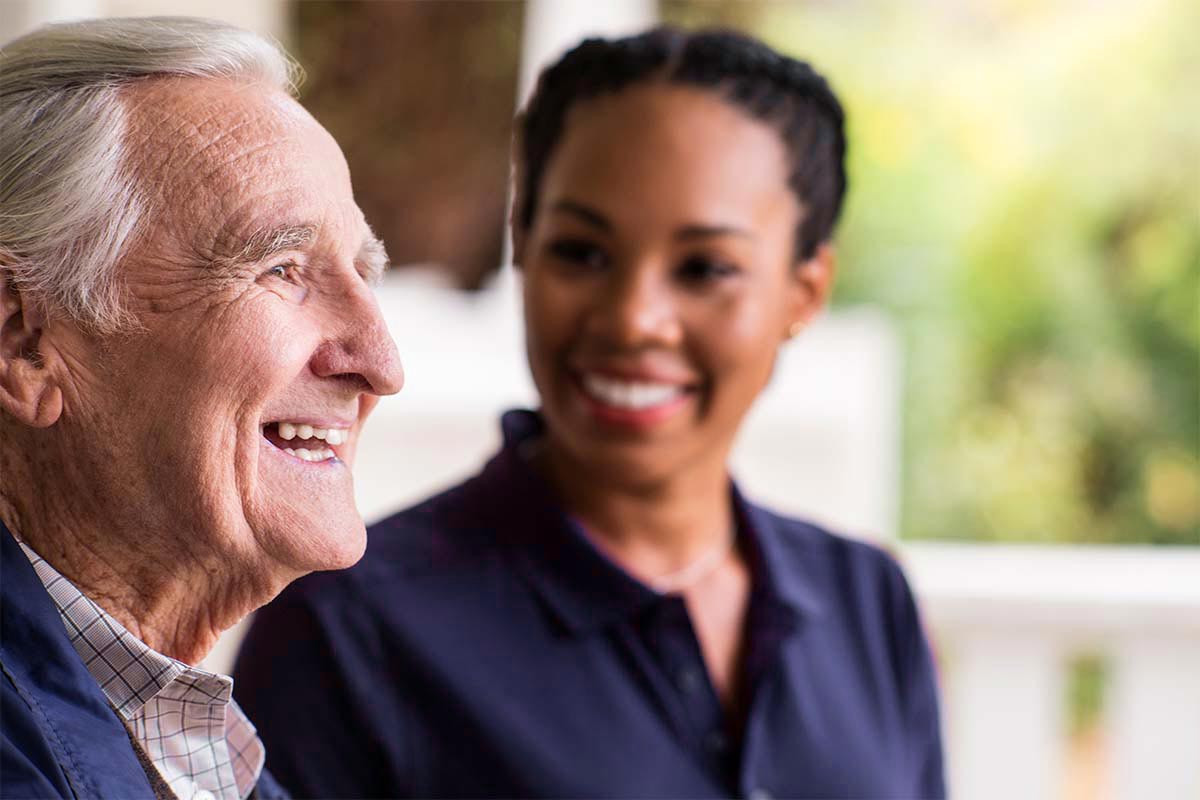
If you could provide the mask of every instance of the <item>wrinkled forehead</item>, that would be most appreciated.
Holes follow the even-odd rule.
[[[261,84],[197,78],[152,79],[130,88],[125,96],[129,120],[124,144],[156,230],[170,233],[203,252],[223,244],[224,239],[238,240],[265,226],[290,221],[333,225],[338,229],[361,226],[361,215],[354,204],[346,162],[334,140],[303,108],[282,90]]]

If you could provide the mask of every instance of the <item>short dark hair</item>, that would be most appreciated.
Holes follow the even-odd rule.
[[[649,81],[709,88],[750,115],[773,126],[785,142],[791,161],[789,184],[805,210],[796,233],[796,254],[803,259],[811,258],[820,244],[830,239],[846,190],[844,116],[842,107],[826,80],[805,62],[781,55],[753,37],[726,30],[685,31],[664,26],[633,36],[615,39],[589,38],[541,73],[535,91],[517,121],[518,155],[521,160],[519,204],[513,219],[523,229],[530,228],[537,209],[537,192],[547,163],[562,134],[567,114],[573,103]]]

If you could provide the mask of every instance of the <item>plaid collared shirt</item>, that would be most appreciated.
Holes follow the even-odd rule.
[[[254,727],[231,698],[233,679],[196,668],[157,652],[145,645],[25,544],[20,544],[58,609],[73,646],[109,702],[125,722],[174,793],[183,800],[245,800],[259,779],[266,753]]]

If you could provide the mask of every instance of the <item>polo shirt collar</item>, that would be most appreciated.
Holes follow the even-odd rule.
[[[816,571],[823,568],[815,553],[808,557],[802,544],[794,541],[794,532],[785,531],[782,520],[770,512],[749,502],[736,484],[731,484],[734,505],[739,519],[739,533],[745,546],[755,584],[763,590],[770,601],[779,605],[798,622],[819,620],[825,613],[825,604],[814,587],[824,581]]]
[[[508,540],[517,570],[532,587],[553,616],[572,634],[581,635],[636,616],[659,604],[665,597],[628,574],[592,542],[581,526],[559,506],[551,487],[534,471],[522,450],[544,433],[544,422],[537,412],[522,410],[505,412],[501,420],[504,448],[483,472],[484,483],[490,487],[493,519],[500,520],[501,535]],[[800,569],[794,574],[787,568],[796,565],[779,537],[784,536],[775,517],[747,502],[735,485],[730,485],[738,521],[738,535],[748,555],[757,596],[772,613],[780,612],[782,626],[789,628],[802,619],[821,615],[822,606]]]

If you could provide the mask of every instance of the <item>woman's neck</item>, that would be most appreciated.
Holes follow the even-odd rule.
[[[535,451],[534,466],[554,486],[565,509],[582,525],[598,546],[634,575],[652,584],[655,577],[678,573],[722,548],[727,548],[734,533],[734,518],[728,476],[723,463],[693,465],[658,482],[635,484],[607,474],[597,474],[546,442]]]

